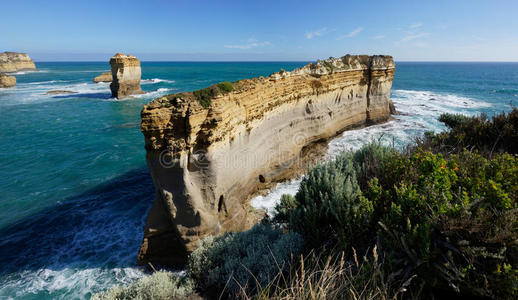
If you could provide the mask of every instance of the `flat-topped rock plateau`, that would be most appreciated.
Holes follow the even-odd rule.
[[[25,70],[36,70],[36,66],[28,54],[23,53],[9,52],[0,53],[0,72],[15,72]]]
[[[110,60],[112,78],[112,82],[110,85],[112,96],[118,99],[126,98],[131,95],[144,93],[140,87],[141,75],[141,70],[140,61],[135,56],[122,54],[123,53],[116,53]]]
[[[257,193],[306,170],[308,160],[323,154],[321,145],[344,130],[387,121],[394,109],[389,97],[395,70],[394,60],[389,56],[346,56],[312,63],[290,72],[282,71],[266,77],[219,83],[198,91],[169,95],[158,98],[143,107],[141,128],[146,142],[146,158],[156,190],[156,198],[148,214],[143,241],[138,257],[140,263],[151,263],[178,267],[186,262],[187,255],[197,247],[199,240],[208,235],[216,235],[228,231],[236,231],[248,229],[258,220],[258,214],[249,204],[250,198]]]

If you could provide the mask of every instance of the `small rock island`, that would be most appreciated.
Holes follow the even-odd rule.
[[[140,61],[135,56],[122,54],[123,53],[116,53],[110,60],[112,79],[112,83],[109,85],[112,93],[112,97],[119,99],[125,98],[137,94],[144,94],[140,86],[141,76],[141,70]]]
[[[187,255],[197,247],[198,241],[208,235],[217,235],[227,231],[238,231],[250,228],[259,218],[248,202],[254,194],[279,182],[290,178],[306,170],[308,158],[324,151],[318,147],[345,130],[387,121],[395,110],[389,97],[396,66],[391,56],[347,55],[316,62],[290,72],[280,71],[270,76],[216,84],[201,90],[163,96],[152,101],[143,107],[141,129],[145,138],[146,158],[156,190],[155,201],[148,214],[143,241],[138,258],[141,265],[148,262],[171,266],[182,266],[186,261]],[[112,65],[125,69],[127,65],[118,62],[128,59],[114,57]],[[136,79],[140,69],[135,71],[131,87],[137,90]],[[131,59],[131,65],[136,65],[137,59]]]
[[[16,78],[13,76],[8,75],[1,73],[0,74],[0,88],[7,88],[14,87],[16,84]]]
[[[94,83],[105,82],[112,82],[112,72],[110,71],[108,72],[104,72],[94,78],[93,81]]]
[[[23,53],[9,52],[0,53],[0,72],[16,72],[26,70],[36,70],[36,66],[28,54]]]

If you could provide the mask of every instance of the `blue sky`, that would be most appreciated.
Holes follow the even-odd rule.
[[[399,61],[518,61],[518,1],[479,0],[421,1],[307,1],[269,0],[213,1],[191,0],[90,1],[31,1],[2,1],[0,15],[0,51],[28,52],[35,60],[43,61],[72,60],[87,60],[106,61],[116,52],[135,54],[143,60],[310,60],[347,54],[389,54]]]

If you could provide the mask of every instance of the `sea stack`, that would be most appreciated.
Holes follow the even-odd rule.
[[[15,72],[25,70],[36,70],[36,66],[28,54],[22,53],[8,52],[0,53],[0,72]]]
[[[142,94],[144,93],[140,87],[141,71],[140,61],[135,56],[122,54],[123,53],[116,53],[110,60],[112,78],[112,82],[110,85],[112,96],[118,99],[124,98],[136,94]]]
[[[208,235],[216,235],[228,231],[237,231],[249,228],[257,221],[257,214],[249,204],[250,198],[259,191],[297,175],[297,171],[306,170],[308,158],[323,153],[321,146],[329,139],[348,129],[387,121],[391,116],[391,101],[389,97],[396,66],[391,56],[346,55],[340,58],[332,58],[307,65],[291,72],[281,71],[270,76],[217,84],[202,90],[164,96],[156,99],[143,107],[141,129],[145,138],[146,158],[156,190],[155,201],[148,214],[143,241],[138,257],[140,263],[152,263],[171,266],[180,266],[186,262],[187,255],[197,247],[198,241]]]
[[[14,87],[16,84],[16,78],[13,76],[6,75],[2,73],[0,73],[0,88],[7,88]]]
[[[104,72],[97,76],[93,79],[93,82],[97,83],[102,82],[112,82],[112,72],[110,71],[108,72]]]

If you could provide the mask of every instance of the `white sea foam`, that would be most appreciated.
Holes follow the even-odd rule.
[[[48,73],[49,71],[50,70],[46,70],[42,69],[43,70],[29,70],[13,72],[6,73],[9,75],[24,75],[34,73]]]
[[[397,147],[401,147],[413,141],[415,137],[423,135],[425,131],[441,131],[446,128],[437,119],[441,113],[462,113],[468,115],[474,115],[478,109],[492,106],[488,103],[474,99],[451,94],[442,94],[426,91],[394,90],[391,97],[397,110],[401,115],[394,116],[394,119],[388,122],[356,130],[346,131],[339,136],[331,140],[328,145],[328,151],[323,159],[330,160],[343,151],[358,149],[365,144],[374,140]],[[279,184],[265,196],[256,196],[251,203],[255,208],[264,209],[271,215],[282,194],[295,194],[300,184],[300,179]]]
[[[172,83],[176,82],[173,80],[169,80],[157,78],[152,78],[154,79],[145,79],[141,80],[141,84],[154,84],[163,82],[166,83]]]
[[[37,294],[43,291],[50,293],[58,293],[60,299],[83,299],[90,293],[102,291],[108,286],[117,285],[125,285],[133,282],[145,276],[147,274],[140,269],[135,267],[128,267],[124,268],[65,268],[57,269],[47,268],[36,270],[30,270],[22,271],[16,274],[11,274],[12,280],[6,281],[0,289],[0,298],[5,299],[2,295],[9,295],[7,299],[14,299],[24,297],[31,294]],[[62,291],[66,291],[64,295]]]

